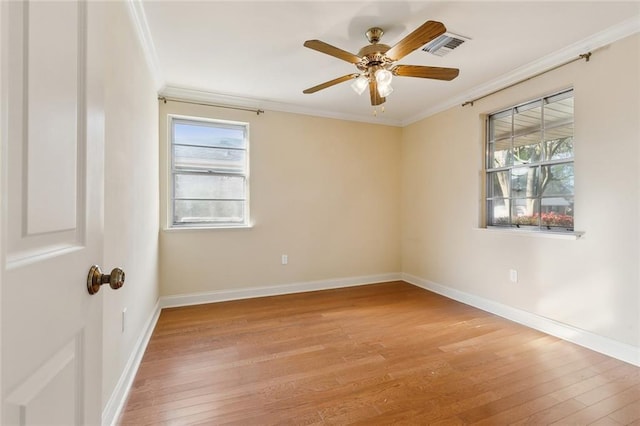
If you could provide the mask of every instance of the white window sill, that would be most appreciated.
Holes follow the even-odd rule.
[[[528,237],[545,238],[557,239],[574,240],[580,239],[586,233],[582,231],[564,232],[551,232],[526,230],[518,229],[495,227],[488,227],[486,228],[472,228],[475,230],[490,233],[504,234]]]
[[[201,231],[206,231],[229,230],[246,230],[254,228],[252,224],[243,224],[241,225],[225,225],[215,226],[211,225],[195,226],[184,226],[164,227],[161,231],[166,232]]]

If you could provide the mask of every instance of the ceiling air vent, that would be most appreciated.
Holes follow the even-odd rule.
[[[458,35],[452,33],[446,32],[440,36],[423,46],[422,50],[424,51],[441,57],[446,55],[458,47],[466,41],[470,40],[469,38]]]

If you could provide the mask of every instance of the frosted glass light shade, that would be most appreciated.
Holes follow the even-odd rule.
[[[368,84],[368,78],[363,75],[358,76],[351,85],[351,87],[359,96],[363,93],[366,88]]]
[[[385,69],[380,69],[376,71],[375,75],[378,85],[389,85],[391,82],[393,74],[389,71]]]
[[[386,97],[390,94],[392,93],[393,89],[391,85],[387,83],[388,84],[380,84],[379,82],[378,87],[378,92],[381,97]]]

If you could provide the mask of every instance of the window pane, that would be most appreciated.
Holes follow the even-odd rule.
[[[545,131],[545,136],[542,148],[543,152],[543,160],[566,159],[573,158],[573,124],[546,130]]]
[[[541,141],[541,132],[536,132],[514,138],[514,147],[513,160],[514,164],[526,164],[540,161]]]
[[[551,97],[551,102],[544,106],[545,124],[545,128],[555,127],[556,126],[573,121],[574,103],[573,96],[567,98],[555,101]]]
[[[540,179],[541,183],[541,196],[551,196],[560,195],[573,196],[574,192],[574,170],[573,163],[566,164],[560,164],[541,167],[541,175]]]
[[[246,160],[246,150],[227,149],[198,147],[174,145],[174,168],[179,169],[202,170],[211,170],[219,172],[238,173],[243,173],[245,168]]]
[[[513,168],[511,172],[511,196],[515,198],[521,198],[534,197],[538,195],[538,178],[539,168],[535,166],[533,167],[521,167]]]
[[[493,141],[507,137],[511,135],[512,126],[511,128],[512,119],[511,110],[509,110],[502,113],[499,113],[492,116],[489,121],[489,140]]]
[[[178,224],[183,223],[204,223],[208,222],[221,223],[243,223],[244,219],[244,201],[219,201],[197,200],[176,200],[174,203],[174,222]]]
[[[510,211],[510,204],[508,199],[496,199],[494,200],[488,200],[487,203],[488,221],[490,225],[509,225],[510,223],[509,215]]]
[[[514,199],[512,202],[512,223],[522,226],[539,226],[539,203],[537,198],[527,198],[525,199]]]
[[[241,176],[196,175],[190,174],[176,174],[174,177],[174,199],[245,199],[245,178]]]
[[[542,221],[542,226],[549,228],[560,228],[569,230],[573,230],[573,198],[552,197],[554,198],[542,198],[542,213],[541,217]]]
[[[569,197],[551,197],[549,198],[543,198],[541,208],[542,212],[541,216],[542,226],[551,228],[552,227],[573,230],[574,226],[573,209],[573,198]]]
[[[542,110],[540,101],[536,101],[519,107],[517,107],[517,111],[514,115],[514,134],[516,135],[530,133],[540,129],[541,127]]]
[[[512,160],[510,155],[511,141],[510,139],[503,139],[489,145],[489,157],[487,167],[490,168],[497,168],[504,167],[510,165]]]
[[[508,171],[502,171],[498,172],[493,172],[488,174],[488,190],[487,198],[500,198],[509,196],[509,176]]]
[[[190,122],[174,121],[174,144],[183,144],[214,147],[229,148],[246,148],[244,127],[238,127],[226,126],[223,124],[200,122]]]

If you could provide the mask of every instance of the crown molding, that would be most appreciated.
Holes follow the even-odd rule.
[[[620,23],[521,67],[479,86],[473,88],[446,101],[404,120],[393,120],[380,117],[339,113],[272,101],[247,98],[237,96],[215,93],[172,85],[165,86],[161,93],[161,96],[232,106],[238,106],[321,117],[401,127],[406,126],[453,107],[459,106],[466,101],[480,97],[502,88],[520,81],[577,57],[581,54],[599,49],[636,33],[640,32],[640,14]],[[138,2],[138,0],[128,0],[132,2]]]
[[[584,53],[591,52],[634,34],[640,32],[640,15],[637,15],[620,23],[539,59],[516,69],[495,79],[476,87],[420,113],[401,121],[401,127],[406,126],[456,106],[460,106],[465,102],[488,94],[505,87],[523,80],[575,58]]]
[[[156,90],[161,90],[165,84],[156,51],[141,0],[126,0],[130,18],[136,31],[146,62],[153,79]]]
[[[160,96],[164,96],[228,106],[238,106],[336,119],[400,127],[406,126],[453,107],[459,106],[466,101],[480,97],[554,67],[587,52],[591,52],[636,33],[640,32],[640,15],[637,15],[609,28],[523,66],[490,81],[451,98],[446,101],[403,120],[388,119],[380,115],[376,116],[340,113],[333,111],[304,107],[299,105],[211,92],[166,83],[163,77],[141,0],[127,0],[128,8],[149,68]]]
[[[388,119],[379,115],[375,116],[339,113],[334,111],[329,111],[304,107],[297,105],[253,98],[242,97],[228,94],[216,93],[197,89],[168,84],[159,93],[160,97],[166,97],[223,106],[232,106],[270,111],[284,112],[350,121],[361,122],[399,127],[401,124],[400,120]]]

